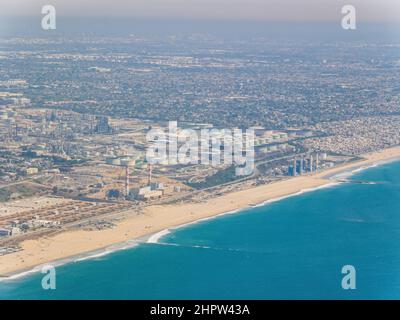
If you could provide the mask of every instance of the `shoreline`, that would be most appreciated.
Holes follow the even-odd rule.
[[[149,236],[147,241],[144,243],[158,244],[163,237],[173,232],[173,231],[203,222],[209,221],[223,217],[236,214],[242,213],[248,210],[252,209],[266,206],[273,203],[278,202],[283,200],[319,190],[328,188],[336,186],[342,184],[342,182],[333,182],[317,187],[308,189],[300,190],[299,192],[276,198],[272,199],[266,200],[258,204],[249,205],[249,206],[227,212],[204,218],[190,222],[180,225],[167,228]]]
[[[346,164],[311,175],[294,177],[269,184],[224,194],[218,197],[208,199],[205,203],[194,203],[175,205],[154,205],[146,208],[144,214],[128,218],[118,224],[115,228],[101,231],[67,231],[50,238],[25,241],[21,245],[24,250],[0,257],[0,281],[11,281],[40,271],[43,265],[50,264],[57,266],[92,259],[137,246],[141,243],[159,243],[160,239],[174,230],[227,215],[239,213],[249,209],[263,206],[295,196],[338,185],[342,183],[339,179],[340,174],[347,177],[363,170],[382,165],[400,159],[400,146],[364,155],[361,160]]]
[[[315,188],[300,190],[299,192],[276,198],[264,201],[258,204],[255,204],[231,211],[196,220],[179,225],[169,227],[158,232],[122,242],[97,249],[92,251],[80,253],[75,255],[52,261],[29,268],[15,271],[5,275],[0,275],[0,283],[3,281],[10,281],[26,277],[35,273],[40,273],[42,267],[49,264],[55,267],[63,266],[63,265],[85,261],[102,257],[121,251],[131,249],[142,244],[159,244],[161,239],[177,230],[185,227],[203,222],[209,221],[231,215],[238,214],[251,209],[265,206],[269,204],[281,201],[286,199],[315,191],[332,187],[342,184],[342,182],[333,182]]]
[[[209,221],[231,215],[238,214],[251,209],[261,207],[293,197],[342,184],[342,182],[333,182],[315,188],[300,190],[299,192],[276,198],[264,201],[258,204],[255,204],[231,211],[196,220],[179,225],[169,227],[158,232],[122,242],[97,249],[92,251],[80,253],[75,255],[52,261],[29,268],[21,270],[17,270],[8,274],[0,275],[0,283],[3,281],[10,281],[20,279],[36,273],[40,273],[43,266],[50,265],[57,267],[65,265],[103,257],[121,251],[131,249],[142,244],[159,244],[161,239],[177,230],[203,222]]]

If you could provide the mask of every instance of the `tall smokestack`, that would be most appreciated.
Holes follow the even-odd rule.
[[[303,175],[304,161],[304,157],[302,156],[300,160],[300,175]]]
[[[152,165],[150,164],[148,164],[148,184],[149,186],[152,182]]]
[[[126,189],[126,196],[128,197],[130,192],[129,183],[130,178],[129,173],[129,167],[127,164],[126,169],[126,181],[125,185]]]

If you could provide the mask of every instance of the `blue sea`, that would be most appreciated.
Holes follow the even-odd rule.
[[[0,282],[0,299],[400,299],[400,162],[393,162],[358,172],[348,178],[350,182],[290,197],[280,201],[179,228],[159,239],[158,243],[144,243],[132,248],[115,252],[105,256],[67,264],[57,267],[56,290],[43,290],[41,284],[43,275],[39,273],[13,280]],[[354,266],[356,273],[356,290],[346,290],[342,289],[342,268],[346,265]]]

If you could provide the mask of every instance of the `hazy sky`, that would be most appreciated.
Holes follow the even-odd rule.
[[[41,7],[46,4],[51,4],[56,7],[58,15],[69,16],[131,16],[137,18],[171,18],[249,20],[257,20],[306,21],[337,21],[341,16],[340,8],[346,4],[353,4],[356,8],[359,21],[400,22],[400,0],[0,0],[0,15],[31,15],[40,14]]]

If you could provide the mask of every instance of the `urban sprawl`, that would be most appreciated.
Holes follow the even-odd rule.
[[[359,159],[363,154],[395,146],[400,143],[399,81],[400,75],[399,45],[355,43],[300,44],[295,41],[280,43],[261,39],[226,41],[199,35],[182,39],[172,37],[163,41],[132,36],[119,38],[83,37],[59,38],[0,38],[0,256],[20,250],[20,242],[74,229],[97,230],[112,228],[129,214],[141,214],[146,206],[157,204],[200,202],[219,195],[301,175],[308,175]],[[254,170],[246,177],[235,174],[235,165],[224,161],[215,166],[200,163],[149,163],[146,158],[148,131],[155,129],[167,131],[170,120],[179,124],[178,132],[189,128],[197,132],[206,129],[254,129]]]

